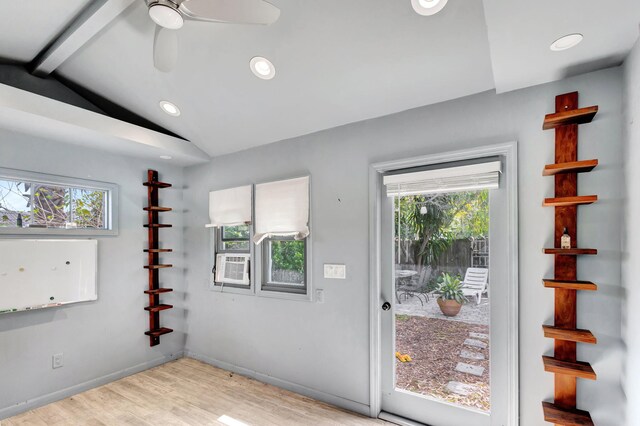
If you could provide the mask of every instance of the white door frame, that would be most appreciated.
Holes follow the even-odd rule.
[[[506,188],[508,196],[509,237],[509,267],[508,276],[514,285],[508,286],[508,295],[509,317],[507,335],[508,344],[506,357],[508,378],[507,425],[518,425],[519,411],[518,330],[518,196],[517,169],[517,141],[506,143],[409,158],[371,164],[369,168],[369,203],[370,277],[371,281],[370,296],[370,417],[377,417],[381,410],[381,355],[380,351],[381,333],[381,246],[380,213],[382,186],[382,175],[387,172],[393,170],[500,155],[506,158]]]

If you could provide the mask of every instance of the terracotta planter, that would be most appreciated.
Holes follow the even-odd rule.
[[[437,302],[443,314],[450,317],[456,316],[459,312],[462,306],[463,305],[454,300],[445,300],[438,298]]]

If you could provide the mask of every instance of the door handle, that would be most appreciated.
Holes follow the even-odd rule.
[[[382,306],[382,308],[384,311],[388,311],[391,307],[390,303],[388,302],[384,302]]]

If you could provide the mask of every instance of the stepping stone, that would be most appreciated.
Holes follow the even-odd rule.
[[[464,345],[470,346],[478,348],[485,349],[487,348],[487,343],[477,340],[471,339],[467,339],[464,341]]]
[[[484,371],[484,367],[472,365],[460,362],[456,366],[455,370],[459,372],[470,374],[477,376],[482,376],[482,375]]]
[[[477,339],[488,340],[489,340],[489,334],[471,332],[469,334],[471,338]]]
[[[460,353],[460,357],[468,359],[477,360],[484,360],[485,356],[481,353],[476,352],[467,350],[466,349],[462,349]]]
[[[446,387],[449,392],[457,394],[463,396],[467,396],[473,393],[477,390],[476,386],[454,381],[450,381]]]

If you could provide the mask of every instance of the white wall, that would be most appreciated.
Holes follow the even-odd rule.
[[[580,106],[598,104],[601,110],[594,123],[580,127],[580,158],[599,158],[601,166],[595,172],[579,177],[581,194],[599,194],[599,203],[579,209],[579,245],[599,249],[598,257],[579,260],[579,277],[599,283],[599,292],[579,295],[579,327],[592,329],[600,341],[597,346],[580,345],[579,358],[591,362],[599,376],[598,382],[579,382],[579,407],[590,410],[597,425],[620,425],[624,402],[620,383],[621,353],[620,326],[620,227],[623,174],[622,170],[621,69],[611,69],[502,95],[487,93],[328,130],[214,159],[211,164],[186,169],[184,201],[189,208],[186,217],[186,284],[188,319],[187,352],[208,361],[235,368],[362,411],[369,403],[368,166],[375,162],[515,140],[519,140],[520,278],[520,394],[522,426],[543,424],[540,401],[553,398],[553,376],[542,371],[541,355],[552,352],[553,342],[543,337],[540,325],[553,321],[553,291],[542,288],[541,279],[552,274],[553,258],[542,254],[542,248],[552,243],[554,210],[540,207],[543,197],[553,195],[553,179],[540,175],[544,164],[553,162],[554,133],[541,130],[544,115],[554,110],[554,96],[574,90],[580,91]],[[203,227],[207,220],[207,194],[210,190],[301,175],[311,173],[313,256],[312,285],[325,290],[325,304],[216,293],[208,291],[208,234]],[[346,263],[347,280],[322,279],[322,263]]]
[[[36,311],[0,315],[0,419],[40,404],[69,395],[102,382],[157,364],[182,353],[184,345],[184,322],[182,272],[181,268],[162,274],[162,283],[178,290],[164,299],[177,306],[175,310],[162,312],[163,325],[176,329],[174,333],[162,337],[160,345],[150,349],[148,337],[143,334],[148,328],[148,314],[143,309],[149,302],[143,291],[147,287],[146,256],[142,251],[146,241],[145,214],[142,208],[146,203],[146,187],[142,186],[148,168],[158,168],[161,179],[176,184],[176,189],[163,190],[161,197],[163,204],[175,207],[176,211],[162,216],[175,227],[160,233],[166,246],[176,250],[169,258],[179,268],[182,264],[182,194],[183,170],[168,163],[156,163],[122,157],[70,145],[54,143],[0,130],[0,167],[19,169],[117,183],[120,187],[119,213],[120,231],[118,237],[99,237],[98,250],[98,301]],[[52,354],[64,353],[64,368],[52,370]]]
[[[623,338],[626,344],[627,354],[625,367],[623,375],[623,383],[628,403],[627,408],[627,421],[629,425],[640,424],[640,345],[640,308],[640,288],[639,283],[640,267],[640,203],[640,149],[640,43],[638,41],[624,65],[624,147],[626,191],[624,195],[625,205],[623,222],[622,251],[622,278],[625,294],[623,306]]]

